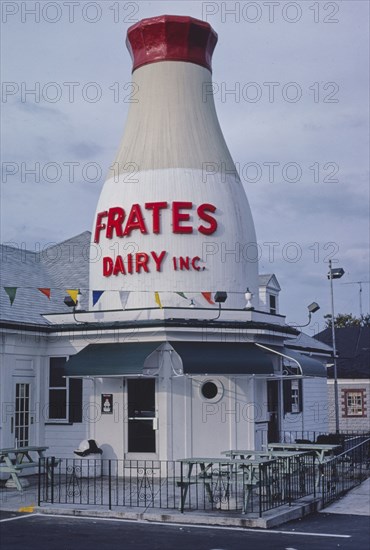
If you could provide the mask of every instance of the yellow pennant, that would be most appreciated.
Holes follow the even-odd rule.
[[[158,292],[155,292],[155,301],[160,308],[162,309],[163,307],[161,302],[160,297]]]
[[[77,303],[78,289],[67,289],[66,291],[70,297],[71,297],[75,304]]]

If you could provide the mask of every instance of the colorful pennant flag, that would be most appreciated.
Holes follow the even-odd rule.
[[[181,297],[185,299],[188,299],[186,295],[182,292],[174,292],[177,294]]]
[[[202,296],[206,299],[206,301],[212,305],[215,305],[215,303],[212,299],[212,293],[210,292],[201,292]]]
[[[92,293],[92,305],[95,306],[104,292],[104,291],[97,290],[93,290]]]
[[[69,296],[71,297],[75,304],[77,303],[78,289],[67,289],[66,291]]]
[[[38,288],[39,291],[46,296],[50,300],[51,293],[51,289],[49,288]]]
[[[122,308],[123,309],[127,308],[126,307],[130,292],[128,291],[119,291]]]
[[[158,292],[155,292],[155,301],[157,304],[161,309],[163,308],[160,298],[160,296]]]
[[[16,296],[17,288],[18,287],[4,287],[4,289],[8,296],[9,297],[11,306],[12,306]]]

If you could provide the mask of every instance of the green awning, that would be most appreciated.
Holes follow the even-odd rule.
[[[294,363],[299,363],[300,368],[302,376],[317,377],[327,377],[327,372],[325,367],[322,362],[309,356],[293,351],[288,348],[283,348],[282,353],[292,359]]]
[[[179,342],[171,341],[169,343],[182,359],[184,374],[211,374],[226,375],[245,374],[250,375],[255,374],[270,375],[274,373],[272,360],[270,356],[253,344],[213,342]],[[65,377],[103,377],[137,375],[143,374],[143,368],[146,358],[162,344],[159,342],[137,342],[133,343],[119,343],[91,344],[69,359],[65,365]]]
[[[181,358],[183,363],[183,370],[185,374],[210,374],[225,375],[246,374],[250,375],[255,374],[271,375],[274,373],[272,360],[266,353],[253,344],[239,343],[215,342],[185,342],[169,341],[171,345]]]
[[[114,376],[137,375],[142,374],[145,359],[156,349],[160,346],[161,342],[137,342],[133,343],[114,343],[92,344],[89,345],[68,360],[65,365],[65,377],[97,377]]]

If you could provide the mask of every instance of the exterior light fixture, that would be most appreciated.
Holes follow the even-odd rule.
[[[223,291],[218,291],[215,293],[214,300],[215,302],[220,304],[225,302],[227,298],[227,293]]]
[[[193,308],[195,307],[195,304],[193,298],[192,300],[191,298],[190,303],[188,307]]]
[[[68,307],[75,307],[76,304],[75,303],[73,299],[72,299],[69,295],[64,298],[64,304]]]
[[[307,306],[309,313],[309,315],[313,313],[314,313],[320,309],[320,306],[315,302],[314,302]]]
[[[306,324],[298,326],[296,325],[293,326],[296,328],[303,328],[307,326],[311,323],[311,317],[313,313],[317,312],[320,308],[320,307],[317,302],[313,302],[307,306],[308,312],[309,318],[308,316],[308,321]]]
[[[225,302],[227,298],[227,292],[223,291],[217,291],[214,296],[214,301],[219,304],[219,309],[218,316],[215,318],[210,320],[212,321],[216,320],[220,317],[221,311],[221,304]]]
[[[344,268],[331,268],[332,262],[333,261],[329,260],[329,271],[327,275],[327,278],[330,279],[337,279],[341,278],[344,274],[345,273],[343,269]]]
[[[64,302],[67,307],[73,308],[72,311],[74,319],[76,323],[81,323],[81,321],[78,321],[75,316],[76,312],[83,312],[82,306],[81,303],[82,295],[79,289],[78,292],[76,302],[69,295],[64,298]]]
[[[334,302],[333,283],[333,279],[337,279],[341,278],[345,274],[343,268],[332,268],[332,260],[329,260],[329,271],[327,276],[330,281],[331,301],[331,321],[332,337],[333,359],[333,364],[334,390],[335,412],[335,425],[336,433],[339,434],[339,408],[338,385],[337,373],[336,348],[335,329],[334,322],[335,318],[334,313]]]

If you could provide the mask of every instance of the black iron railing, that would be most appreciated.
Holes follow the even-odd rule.
[[[253,464],[250,460],[209,459],[180,461],[87,459],[69,459],[50,457],[40,459],[39,470],[38,500],[40,505],[45,503],[105,507],[126,507],[132,509],[176,509],[185,512],[189,510],[220,510],[260,516],[269,510],[293,503],[306,496],[322,498],[324,506],[365,479],[370,474],[370,437],[351,447],[346,441],[335,457],[319,463],[315,453],[299,453]]]
[[[308,453],[263,462],[254,467],[252,473],[250,461],[226,461],[215,464],[208,458],[203,468],[198,464],[193,465],[190,476],[189,465],[174,461],[149,461],[94,459],[61,459],[53,457],[40,459],[39,472],[39,503],[85,505],[115,507],[177,509],[184,511],[191,509],[202,510],[228,510],[262,515],[263,512],[294,501],[315,492],[315,464],[314,457]]]
[[[343,452],[339,454],[335,457],[326,461],[322,466],[320,488],[324,507],[325,506],[338,499],[340,496],[360,483],[369,476],[370,470],[370,438],[351,448],[348,448]]]
[[[331,433],[327,432],[307,430],[303,431],[295,430],[285,430],[278,433],[278,440],[282,442],[301,442],[314,443],[319,442],[323,443],[325,439],[336,443],[337,442],[347,448],[353,447],[370,437],[370,431],[342,431],[338,434]]]

